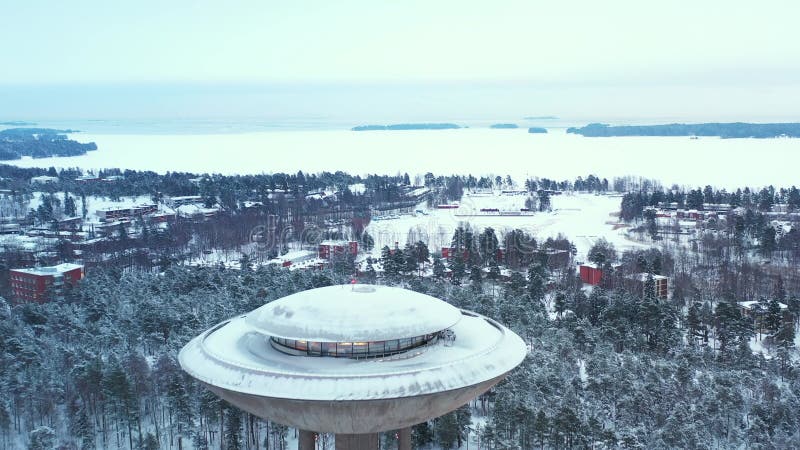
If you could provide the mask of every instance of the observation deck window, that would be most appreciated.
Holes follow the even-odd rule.
[[[411,349],[425,345],[438,338],[441,333],[434,333],[421,336],[383,341],[355,342],[319,342],[303,340],[296,340],[273,337],[269,338],[272,346],[279,351],[292,355],[301,356],[318,356],[359,358],[382,357],[407,351]]]

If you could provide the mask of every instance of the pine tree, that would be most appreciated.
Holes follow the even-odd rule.
[[[465,263],[471,265],[481,265],[481,258],[480,253],[477,248],[476,237],[473,231],[470,227],[466,227],[464,231],[463,240],[464,238],[464,249],[466,252],[466,259]]]
[[[76,207],[75,203],[74,198],[70,196],[67,192],[65,192],[64,209],[64,215],[68,217],[72,217],[76,216]]]
[[[393,277],[399,274],[399,269],[396,265],[392,252],[388,246],[384,246],[382,249],[381,258],[383,270],[385,275],[389,277]]]
[[[168,385],[166,394],[169,406],[174,418],[172,423],[175,427],[179,442],[179,448],[181,447],[180,443],[183,437],[190,437],[193,426],[193,410],[189,395],[186,390],[186,382],[179,373],[175,373],[171,378]]]
[[[482,272],[479,266],[474,265],[470,267],[470,274],[469,278],[471,282],[471,289],[476,292],[482,292],[482,279],[483,281]]]
[[[464,260],[460,254],[456,254],[456,255],[451,261],[452,279],[452,283],[456,285],[460,285],[462,280],[466,273],[466,268]]]
[[[495,286],[498,281],[501,277],[501,271],[496,262],[497,261],[492,261],[490,264],[489,270],[486,278],[491,281],[492,289],[492,295],[494,295]]]
[[[370,282],[374,282],[377,277],[377,274],[374,265],[374,261],[372,257],[368,257],[366,261],[366,266],[364,275],[366,279]]]
[[[545,295],[545,282],[539,269],[542,266],[534,265],[528,270],[528,277],[527,292],[532,301],[542,302]]]
[[[787,301],[788,309],[794,319],[795,323],[800,319],[800,299],[796,296],[791,296]]]
[[[156,436],[152,432],[148,432],[139,444],[139,450],[158,450],[161,448]],[[200,447],[195,446],[196,449]]]
[[[587,259],[598,266],[601,267],[614,263],[617,258],[617,254],[614,245],[609,242],[605,239],[601,238],[594,243],[594,244],[590,249],[587,255]]]
[[[644,301],[652,302],[656,302],[656,288],[655,281],[652,274],[648,273],[644,282],[643,289],[643,297]]]
[[[539,211],[542,212],[551,211],[551,204],[550,195],[548,191],[544,190],[539,190],[538,195]]]
[[[447,450],[452,449],[457,443],[459,439],[459,424],[454,411],[436,419],[434,423],[435,439],[436,442],[442,449]]]
[[[408,243],[405,247],[402,252],[397,252],[397,264],[402,267],[401,272],[407,275],[413,274],[418,271],[418,267],[417,257],[415,254],[415,248],[412,244]]]
[[[781,364],[781,370],[785,372],[789,365],[789,361],[791,360],[791,351],[794,347],[795,330],[793,321],[783,321],[780,326],[774,337],[775,338],[775,342],[778,348],[778,357]]]
[[[11,415],[9,407],[8,402],[4,397],[0,400],[0,436],[2,436],[2,439],[0,439],[0,443],[4,443],[6,436],[10,435],[11,423]],[[5,386],[0,385],[0,392],[5,396],[6,391]],[[3,340],[1,334],[0,336],[0,342],[4,341]],[[0,305],[0,309],[3,307]]]
[[[413,248],[413,253],[416,264],[421,276],[421,269],[424,264],[430,262],[430,253],[428,248],[426,244],[421,241],[417,241]]]
[[[781,302],[785,301],[786,297],[786,292],[784,284],[783,277],[778,275],[773,291],[773,298],[777,299],[777,301]]]
[[[553,419],[553,436],[556,445],[560,447],[562,445],[570,448],[574,446],[579,437],[581,425],[580,420],[572,409],[565,406],[559,411]]]
[[[696,339],[702,338],[704,325],[703,325],[700,313],[700,305],[697,303],[693,303],[688,309],[686,321],[687,323],[688,335],[687,337],[690,343],[694,344]]]
[[[116,359],[111,359],[107,365],[106,371],[103,375],[102,386],[104,392],[108,397],[114,406],[115,419],[127,426],[129,440],[132,447],[132,434],[133,424],[139,420],[138,401],[136,394],[127,373]]]
[[[766,312],[764,316],[764,325],[768,332],[775,333],[780,329],[783,321],[783,314],[779,302],[773,298],[768,303]]]
[[[433,275],[434,279],[440,280],[445,277],[445,267],[443,263],[442,258],[434,254],[433,259]]]
[[[451,247],[456,254],[461,254],[464,250],[468,248],[466,242],[466,232],[465,228],[460,224],[455,230],[451,242]]]
[[[82,218],[85,220],[88,214],[88,204],[86,199],[86,195],[83,193],[81,193],[81,206]]]
[[[727,301],[721,301],[717,305],[714,315],[714,325],[717,339],[720,344],[720,351],[723,353],[732,349],[737,339],[741,342],[747,342],[749,336],[752,335],[752,325],[743,318],[736,305]]]
[[[654,209],[648,209],[644,211],[643,216],[645,218],[647,231],[651,238],[652,239],[656,239],[658,232],[658,227],[656,221],[656,213]]]
[[[52,428],[45,426],[40,426],[29,432],[29,439],[28,450],[50,450],[54,449],[56,442],[56,436],[55,432]]]
[[[50,222],[53,218],[54,211],[52,197],[49,195],[41,194],[41,203],[37,209],[36,216],[40,223],[46,223]]]
[[[77,410],[74,414],[70,416],[70,433],[81,440],[81,445],[80,447],[82,450],[95,449],[95,432],[92,423],[89,418],[85,408],[83,402],[79,402]]]
[[[361,240],[364,251],[368,253],[371,252],[374,247],[374,240],[372,236],[366,231],[364,231]]]
[[[702,210],[703,208],[704,197],[702,192],[699,188],[695,190],[691,190],[688,194],[686,200],[686,207],[690,209]]]
[[[487,227],[479,237],[479,250],[483,264],[488,264],[492,262],[496,262],[499,245],[499,242],[493,228]]]
[[[506,291],[506,296],[513,297],[517,297],[521,296],[524,292],[526,282],[524,276],[518,272],[512,272]]]
[[[432,443],[434,439],[434,431],[429,425],[427,421],[414,425],[412,428],[412,433],[411,437],[412,443],[412,448],[423,448],[428,445]]]
[[[545,440],[549,437],[549,421],[544,411],[540,409],[537,414],[533,424],[534,432],[536,439],[539,443],[540,449],[544,449]]]
[[[454,411],[458,433],[457,436],[457,448],[461,448],[463,442],[467,437],[472,420],[469,404],[465,404]]]
[[[555,297],[554,305],[554,309],[558,317],[562,317],[563,313],[567,310],[567,299],[565,294],[563,291],[559,291]]]
[[[239,260],[239,264],[242,271],[247,272],[248,272],[252,271],[253,267],[252,261],[250,257],[247,253],[242,253],[242,254]]]
[[[760,244],[759,246],[760,250],[764,256],[769,256],[776,248],[776,233],[775,228],[770,225],[766,225],[761,231],[759,239]]]
[[[242,436],[241,438],[242,418],[242,412],[237,409],[232,407],[227,407],[225,414],[225,433],[224,437],[226,448],[228,450],[239,450],[243,449]]]
[[[799,209],[800,209],[800,191],[794,186],[792,186],[789,191],[787,195],[786,202],[789,209],[793,211]]]

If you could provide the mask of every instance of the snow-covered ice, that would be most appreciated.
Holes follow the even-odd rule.
[[[280,131],[234,134],[126,135],[82,133],[71,137],[82,142],[95,141],[99,149],[78,157],[27,159],[8,162],[23,167],[76,167],[94,169],[118,167],[137,170],[151,170],[162,173],[176,169],[199,173],[247,174],[281,172],[291,173],[341,170],[364,175],[368,173],[391,174],[414,171],[441,174],[460,173],[510,175],[520,182],[529,175],[561,179],[572,179],[592,173],[604,177],[634,175],[661,180],[666,185],[673,183],[701,186],[708,184],[729,189],[739,187],[744,182],[738,174],[747,173],[750,186],[789,186],[797,183],[794,165],[774,163],[789,160],[800,150],[800,139],[736,139],[669,137],[624,137],[590,138],[565,133],[565,129],[550,129],[548,134],[530,135],[526,129],[504,130],[467,128],[454,130],[354,132],[347,130]],[[714,169],[723,163],[724,171]]]

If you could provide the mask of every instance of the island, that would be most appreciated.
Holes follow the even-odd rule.
[[[615,126],[599,123],[594,123],[581,127],[571,127],[567,129],[567,133],[578,134],[587,137],[647,136],[710,136],[724,138],[766,138],[789,137],[800,137],[800,123],[737,123],[712,123],[682,124],[678,123],[658,125],[635,125]]]
[[[25,156],[36,158],[76,156],[83,155],[90,151],[97,150],[95,142],[82,143],[69,139],[66,133],[74,133],[76,130],[62,130],[43,128],[11,128],[0,131],[0,160],[13,160],[20,159]]]
[[[524,119],[522,120],[556,120],[559,118],[556,116],[527,116],[522,118]]]
[[[531,127],[529,128],[528,129],[528,133],[538,134],[542,134],[547,133],[547,129],[546,128],[538,127]]]
[[[36,123],[23,121],[6,121],[4,122],[0,122],[0,126],[11,126],[18,127],[31,126],[36,125]]]
[[[378,125],[365,125],[353,127],[351,131],[383,131],[390,130],[388,131],[401,130],[433,130],[456,129],[462,128],[461,126],[450,123],[408,123],[404,124]]]
[[[499,124],[494,124],[490,126],[490,128],[495,129],[516,129],[520,127],[516,124],[512,123],[497,123]]]

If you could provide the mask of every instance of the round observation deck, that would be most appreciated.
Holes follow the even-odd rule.
[[[453,410],[496,384],[523,360],[527,352],[525,344],[515,333],[493,320],[455,307],[427,295],[392,287],[361,285],[346,285],[313,289],[288,296],[265,305],[249,313],[223,322],[194,338],[179,352],[178,359],[183,369],[222,398],[253,414],[301,429],[349,434],[371,433],[410,426]],[[382,343],[382,350],[374,355],[356,355],[356,344]],[[307,353],[312,341],[336,349],[337,354]],[[386,343],[409,339],[413,347],[395,351]],[[434,337],[444,330],[456,339],[446,342]],[[305,342],[307,349],[294,354],[298,341]],[[340,344],[346,346],[342,356],[338,354]]]
[[[248,314],[245,322],[258,332],[271,337],[286,340],[325,343],[342,343],[388,341],[425,337],[438,333],[455,325],[461,318],[460,311],[448,303],[427,295],[404,289],[385,286],[352,284],[326,287],[299,292],[269,303]]]

